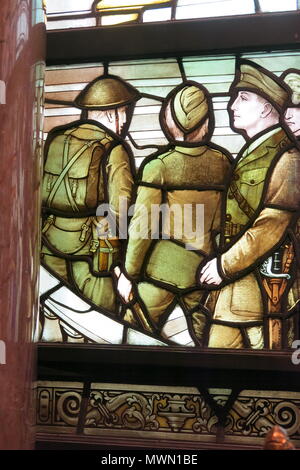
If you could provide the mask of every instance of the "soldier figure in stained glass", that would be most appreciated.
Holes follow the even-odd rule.
[[[196,286],[196,269],[203,257],[212,253],[214,249],[214,233],[220,230],[220,218],[222,197],[231,167],[231,156],[222,148],[209,142],[214,126],[211,99],[206,89],[195,82],[187,81],[173,90],[166,99],[160,114],[161,126],[171,145],[169,151],[147,160],[141,169],[135,211],[129,227],[129,237],[125,262],[125,271],[119,276],[118,289],[120,294],[127,303],[133,297],[133,302],[138,301],[132,311],[127,311],[124,319],[135,325],[141,316],[138,311],[137,303],[143,308],[146,319],[144,323],[154,331],[160,332],[168,316],[178,301],[185,313],[189,329],[196,344],[201,344],[205,323],[205,313],[199,309],[199,302],[205,293]],[[162,220],[152,212],[154,205],[159,206],[164,203],[170,211],[170,221]],[[202,233],[197,233],[196,225],[197,209],[201,205],[204,209]],[[144,226],[148,227],[144,236],[134,236],[135,228]],[[183,229],[185,215],[189,216],[191,220],[190,230]],[[189,214],[184,214],[189,205]]]
[[[287,295],[293,279],[294,271],[293,233],[300,201],[300,191],[298,182],[300,174],[300,153],[295,150],[292,138],[280,124],[284,107],[289,97],[289,91],[283,82],[274,75],[250,61],[241,60],[237,76],[231,88],[233,95],[228,107],[232,122],[232,128],[246,136],[247,142],[238,155],[227,193],[226,206],[221,240],[223,252],[200,268],[199,280],[201,284],[208,284],[212,286],[225,285],[222,289],[211,294],[206,305],[213,313],[213,323],[210,334],[209,346],[214,347],[236,348],[249,347],[259,349],[263,347],[278,348],[282,347],[281,320],[287,310]],[[263,329],[264,315],[268,315],[269,336]]]
[[[284,116],[285,123],[296,138],[296,147],[290,150],[293,153],[300,151],[300,71],[296,69],[288,69],[281,77],[291,90],[291,100],[287,104],[286,110]],[[297,272],[291,289],[289,290],[288,299],[288,303],[289,311],[294,310],[300,299],[300,258],[298,261],[296,268]],[[298,245],[298,250],[296,250],[296,257],[300,246],[300,213],[294,230],[295,238],[295,245]]]
[[[130,204],[135,170],[131,151],[122,138],[128,130],[135,103],[139,98],[137,90],[117,77],[110,75],[104,75],[92,82],[76,97],[75,104],[82,109],[83,119],[54,129],[49,133],[45,148],[45,162],[43,182],[43,210],[44,220],[42,232],[42,264],[57,277],[64,281],[74,291],[108,312],[116,312],[116,299],[109,270],[112,263],[120,259],[121,253],[120,241],[116,235],[109,236],[108,217],[96,217],[97,206],[104,203],[110,204],[110,209],[118,222],[120,214],[119,197],[123,196]]]

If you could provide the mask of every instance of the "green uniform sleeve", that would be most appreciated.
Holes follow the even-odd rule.
[[[151,218],[151,209],[153,204],[161,205],[162,201],[162,189],[144,186],[141,184],[138,188],[136,201],[133,216],[130,223],[129,230],[129,236],[125,264],[125,268],[128,274],[134,278],[138,278],[147,252],[151,244],[152,239],[159,229],[159,220]],[[163,184],[163,172],[164,166],[160,159],[155,159],[146,165],[143,172],[142,181],[146,183]]]
[[[133,184],[133,180],[128,153],[123,145],[116,145],[111,152],[106,166],[108,190],[108,196],[110,207],[116,216],[118,224],[120,213],[120,198],[125,198],[129,207],[131,199]]]

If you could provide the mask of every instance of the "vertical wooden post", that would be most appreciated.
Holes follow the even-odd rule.
[[[1,0],[0,5],[0,189],[0,337],[2,354],[0,364],[0,449],[31,449],[34,445],[34,412],[33,385],[35,378],[35,362],[34,334],[38,305],[38,283],[40,224],[39,220],[40,208],[40,193],[42,142],[42,120],[45,43],[46,36],[42,0]]]

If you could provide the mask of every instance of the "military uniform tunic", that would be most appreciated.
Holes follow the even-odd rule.
[[[95,217],[97,208],[101,203],[109,203],[118,225],[120,212],[119,203],[121,196],[130,204],[133,182],[133,177],[128,150],[117,136],[111,135],[107,129],[90,122],[75,124],[62,129],[51,138],[46,155],[43,183],[43,207],[47,214],[43,230],[42,263],[87,299],[113,313],[116,307],[116,300],[111,277],[109,273],[110,264],[120,256],[120,250],[115,248],[116,240],[109,240],[108,248],[105,240],[99,240],[99,223],[103,218]],[[83,152],[70,167],[64,181],[58,187],[56,182],[65,167],[77,153]],[[109,245],[112,253],[107,256],[108,263],[101,262],[101,252],[110,253]],[[70,139],[69,151],[65,152],[66,140]],[[102,230],[107,230],[106,223]],[[53,192],[56,184],[57,190]]]
[[[215,232],[220,231],[221,204],[226,182],[231,166],[228,156],[212,146],[204,145],[193,147],[186,147],[178,146],[148,162],[144,168],[138,189],[135,211],[129,227],[129,238],[126,255],[125,266],[127,273],[136,280],[142,280],[138,285],[139,294],[154,324],[162,327],[170,309],[169,308],[176,298],[182,299],[182,306],[186,312],[198,305],[203,292],[197,289],[196,270],[203,257],[212,253],[214,248],[213,240]],[[164,203],[170,210],[170,220],[163,219],[161,227],[159,227],[159,217],[151,215],[154,205],[158,206]],[[203,316],[199,311],[193,314],[194,329],[198,331],[198,338],[201,338],[204,322]],[[196,229],[197,206],[204,209],[203,226],[200,235]],[[184,227],[184,213],[187,205],[191,205],[188,209],[191,223],[189,228]],[[133,236],[138,227],[145,229],[143,237]],[[160,239],[152,240],[161,228]]]
[[[283,129],[276,128],[252,144],[252,150],[246,152],[237,162],[227,194],[226,206],[225,229],[223,233],[223,241],[226,250],[221,256],[221,264],[223,275],[230,283],[209,299],[208,306],[214,309],[214,318],[225,323],[212,325],[209,346],[218,347],[241,348],[243,344],[240,328],[229,328],[235,324],[246,328],[252,348],[263,348],[263,335],[262,326],[248,327],[249,322],[262,322],[266,308],[262,293],[261,277],[258,269],[263,261],[284,241],[288,227],[294,229],[300,205],[299,177],[300,173],[300,152],[291,143]],[[226,326],[226,322],[233,322],[233,325]]]

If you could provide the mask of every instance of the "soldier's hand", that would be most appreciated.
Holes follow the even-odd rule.
[[[205,264],[202,269],[200,273],[200,279],[199,279],[201,284],[205,283],[208,284],[219,285],[222,281],[222,279],[219,274],[217,266],[217,258],[214,258]]]
[[[132,284],[130,280],[122,273],[121,272],[119,267],[116,267],[114,271],[118,279],[117,289],[122,299],[127,303],[131,300],[132,300],[133,295],[132,294]]]

